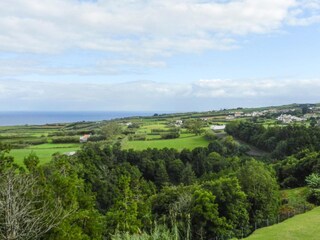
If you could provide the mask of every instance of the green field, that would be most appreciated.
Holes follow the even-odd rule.
[[[209,143],[203,136],[186,135],[176,139],[162,140],[137,141],[124,141],[122,145],[123,149],[130,149],[141,150],[149,148],[157,148],[159,149],[167,147],[168,148],[174,148],[178,150],[181,150],[185,148],[188,149],[192,149],[198,147],[207,147]]]
[[[78,144],[40,144],[42,145],[37,145],[30,147],[22,149],[15,149],[11,150],[9,155],[13,156],[17,164],[22,165],[24,157],[28,155],[32,152],[36,153],[40,160],[40,163],[43,164],[50,161],[51,159],[52,154],[59,152],[60,153],[64,153],[78,150],[81,146]]]
[[[316,240],[320,239],[320,206],[308,212],[303,214],[298,215],[283,222],[272,226],[260,229],[256,231],[250,236],[245,239],[252,240],[275,240],[279,239],[284,240]]]

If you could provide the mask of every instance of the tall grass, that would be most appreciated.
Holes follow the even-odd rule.
[[[155,226],[149,234],[147,233],[136,234],[132,235],[128,233],[119,233],[119,232],[112,236],[112,240],[182,240],[179,235],[177,226],[173,226],[173,228],[171,229],[164,225],[161,225],[155,224]]]

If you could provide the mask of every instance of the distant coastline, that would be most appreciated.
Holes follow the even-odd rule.
[[[0,111],[0,126],[30,125],[39,125],[59,123],[67,123],[85,121],[98,121],[137,116],[151,116],[155,113],[149,112],[131,112],[127,111],[120,112],[104,111],[91,111],[57,112],[51,112],[29,111]]]

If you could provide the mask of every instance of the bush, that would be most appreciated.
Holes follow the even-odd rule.
[[[172,139],[179,138],[180,136],[179,132],[170,132],[166,133],[162,133],[161,136],[162,139]]]
[[[215,133],[211,130],[207,130],[205,134],[205,138],[209,141],[212,141],[217,139],[217,137]]]
[[[74,137],[68,136],[66,137],[56,137],[52,138],[52,143],[79,143],[79,137]]]
[[[91,135],[89,139],[88,137],[88,141],[92,142],[96,142],[106,140],[106,137],[103,135]]]
[[[23,140],[23,144],[36,145],[38,145],[43,144],[48,142],[46,138],[39,138],[35,139],[32,139],[24,141]]]
[[[307,201],[318,206],[320,205],[320,189],[310,189],[310,191],[308,195],[307,196]]]
[[[132,139],[138,141],[142,141],[146,140],[146,134],[135,134],[137,135],[133,135]]]
[[[313,173],[307,177],[306,180],[307,184],[310,188],[310,191],[307,197],[307,200],[311,203],[315,204],[316,205],[320,205],[320,175],[315,173]]]
[[[168,132],[168,130],[164,129],[151,129],[151,134],[153,135],[157,135],[161,133]]]
[[[292,188],[297,186],[298,185],[298,181],[294,176],[290,176],[286,178],[283,180],[284,181],[280,183],[281,187],[286,188]]]

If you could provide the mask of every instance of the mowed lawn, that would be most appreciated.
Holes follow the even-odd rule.
[[[65,153],[75,151],[80,149],[80,145],[78,144],[40,144],[42,145],[38,145],[27,148],[21,149],[15,149],[11,150],[9,155],[13,156],[15,160],[16,164],[23,165],[23,161],[25,156],[27,156],[32,152],[36,153],[40,160],[40,164],[43,164],[50,161],[53,154],[58,152],[61,153]]]
[[[160,140],[133,141],[127,141],[123,142],[122,147],[123,149],[127,149],[142,150],[149,148],[156,148],[160,149],[165,148],[174,148],[178,150],[181,150],[185,148],[188,149],[193,149],[197,147],[207,147],[209,143],[204,137],[205,136],[196,136],[192,135],[194,136],[182,137],[176,139]]]
[[[298,215],[283,222],[272,226],[260,229],[256,231],[250,236],[245,239],[252,240],[320,240],[320,206],[308,212],[303,214]]]

